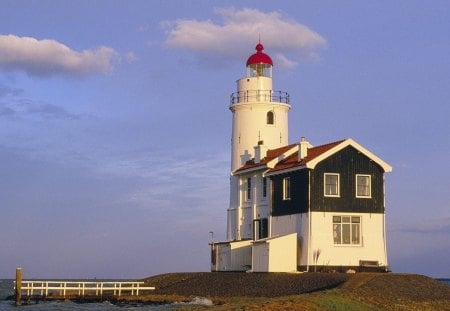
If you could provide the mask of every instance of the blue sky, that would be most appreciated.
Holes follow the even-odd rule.
[[[450,193],[448,186],[450,171],[450,39],[450,4],[446,1],[342,1],[90,1],[3,1],[0,7],[0,278],[12,277],[17,266],[23,266],[25,277],[68,278],[137,278],[165,272],[188,271],[207,271],[209,267],[209,231],[218,239],[225,239],[230,159],[231,114],[228,109],[230,94],[235,91],[235,81],[245,75],[245,60],[252,53],[260,35],[266,51],[274,60],[274,87],[290,93],[293,108],[290,113],[290,142],[294,143],[304,135],[314,146],[351,137],[393,166],[394,171],[386,176],[387,193],[388,253],[392,271],[420,273],[436,277],[450,277]]]

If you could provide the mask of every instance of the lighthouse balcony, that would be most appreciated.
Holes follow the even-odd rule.
[[[230,96],[230,105],[241,103],[250,103],[261,102],[265,103],[270,102],[276,103],[289,104],[290,99],[288,93],[283,91],[263,90],[249,90],[245,91],[234,92]]]

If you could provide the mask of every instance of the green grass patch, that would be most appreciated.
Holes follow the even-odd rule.
[[[321,310],[344,311],[350,310],[367,311],[376,311],[380,309],[372,305],[357,301],[345,296],[341,295],[335,294],[329,292],[327,293],[313,294],[306,298],[318,306]]]

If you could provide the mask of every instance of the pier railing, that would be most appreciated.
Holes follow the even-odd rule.
[[[22,280],[22,268],[16,268],[16,279],[14,283],[14,289],[16,301],[16,305],[21,305],[22,301],[49,299],[73,299],[100,300],[111,297],[132,296],[138,296],[144,292],[153,291],[156,287],[145,286],[145,282],[141,281],[82,281],[60,280]]]
[[[31,297],[40,296],[44,297],[55,296],[61,297],[63,298],[76,296],[80,297],[89,296],[98,296],[111,295],[120,297],[124,294],[128,295],[137,296],[144,291],[154,290],[156,288],[144,286],[144,282],[140,281],[81,281],[41,280],[22,280],[21,292],[22,296],[27,296]]]

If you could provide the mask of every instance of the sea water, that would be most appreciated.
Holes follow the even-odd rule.
[[[126,310],[135,311],[153,310],[160,311],[177,309],[179,307],[187,308],[191,305],[193,306],[201,304],[204,305],[211,305],[212,303],[209,299],[198,297],[194,298],[191,302],[185,303],[163,304],[165,305],[138,303],[125,303],[118,305],[113,304],[107,301],[102,302],[77,303],[67,300],[62,301],[40,302],[38,303],[32,302],[28,305],[24,305],[16,309],[14,300],[4,300],[8,297],[13,295],[13,280],[0,280],[0,311],[6,311],[10,310],[19,311],[48,311],[64,310],[73,311],[90,311],[113,310]]]
[[[450,279],[442,278],[441,278],[437,279],[437,280],[445,284],[450,286]]]

